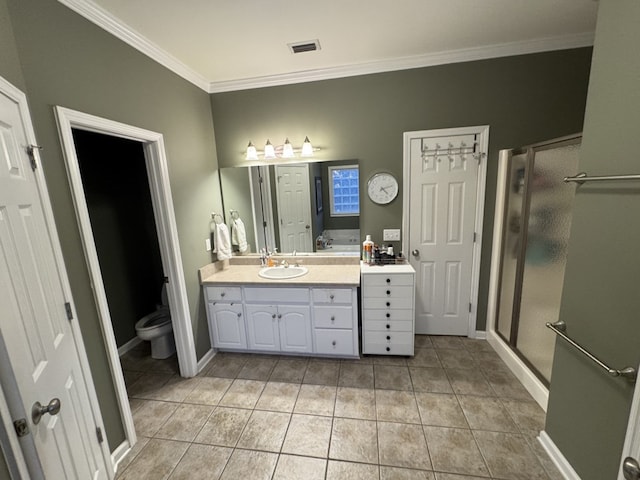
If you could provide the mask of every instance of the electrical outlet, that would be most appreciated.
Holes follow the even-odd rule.
[[[206,238],[205,241],[205,245],[206,251],[211,251],[211,240],[210,238]]]
[[[400,241],[400,229],[384,229],[383,232],[383,241]]]

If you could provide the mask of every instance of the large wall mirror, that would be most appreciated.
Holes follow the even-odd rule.
[[[263,247],[283,253],[314,253],[348,255],[359,255],[360,232],[359,227],[359,165],[357,160],[342,160],[305,163],[288,163],[257,166],[221,168],[220,177],[225,221],[231,230],[239,218],[246,235],[248,249],[242,254],[259,253]],[[234,244],[234,251],[239,252]]]

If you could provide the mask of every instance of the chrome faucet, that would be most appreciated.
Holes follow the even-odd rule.
[[[289,266],[288,262],[286,260],[282,260],[281,264],[284,268],[288,268]]]

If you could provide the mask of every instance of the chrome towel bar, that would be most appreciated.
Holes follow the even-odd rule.
[[[633,382],[636,380],[637,374],[636,369],[632,367],[625,367],[619,370],[611,368],[572,339],[566,335],[566,323],[560,319],[559,321],[552,323],[547,322],[545,326],[553,331],[603,369],[613,376],[622,376]]]
[[[640,175],[622,175],[600,176],[588,176],[585,172],[581,172],[574,176],[567,177],[563,178],[565,183],[574,182],[580,184],[580,185],[586,182],[595,181],[617,181],[640,180]]]

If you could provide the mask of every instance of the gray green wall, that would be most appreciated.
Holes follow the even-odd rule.
[[[12,48],[12,41],[0,43],[0,58],[12,61],[0,64],[0,75],[11,80],[19,77],[20,66],[24,77],[23,88],[27,94],[38,143],[44,148],[42,152],[43,165],[80,325],[97,391],[111,450],[125,438],[121,423],[76,220],[53,112],[54,104],[162,133],[164,139],[190,311],[198,358],[210,348],[203,300],[197,278],[197,269],[212,260],[204,248],[204,240],[209,234],[209,211],[220,207],[214,134],[210,105],[207,94],[55,1],[47,0],[0,0],[3,10],[7,5],[17,49]],[[7,35],[2,28],[2,40]]]
[[[288,138],[298,147],[307,134],[313,144],[323,149],[315,156],[320,159],[359,159],[362,191],[372,173],[381,170],[391,171],[402,183],[402,132],[476,125],[490,125],[487,183],[477,329],[485,330],[490,257],[498,150],[527,144],[579,132],[582,128],[591,54],[591,49],[585,48],[464,63],[299,84],[216,94],[211,95],[219,166],[231,166],[243,163],[243,152],[249,140],[260,146],[269,138],[274,144]],[[361,194],[360,232],[363,240],[367,233],[381,243],[383,228],[402,228],[402,192],[389,206],[377,206]]]
[[[560,314],[567,324],[567,333],[614,368],[637,367],[640,360],[640,330],[638,323],[640,308],[638,289],[640,230],[640,188],[636,182],[624,183],[586,184],[576,190],[568,258]],[[640,125],[640,28],[640,3],[634,0],[600,0],[579,170],[593,175],[640,174],[640,137],[637,132]],[[615,479],[618,471],[634,387],[624,380],[610,377],[562,341],[557,340],[551,382],[546,431],[583,480]]]

